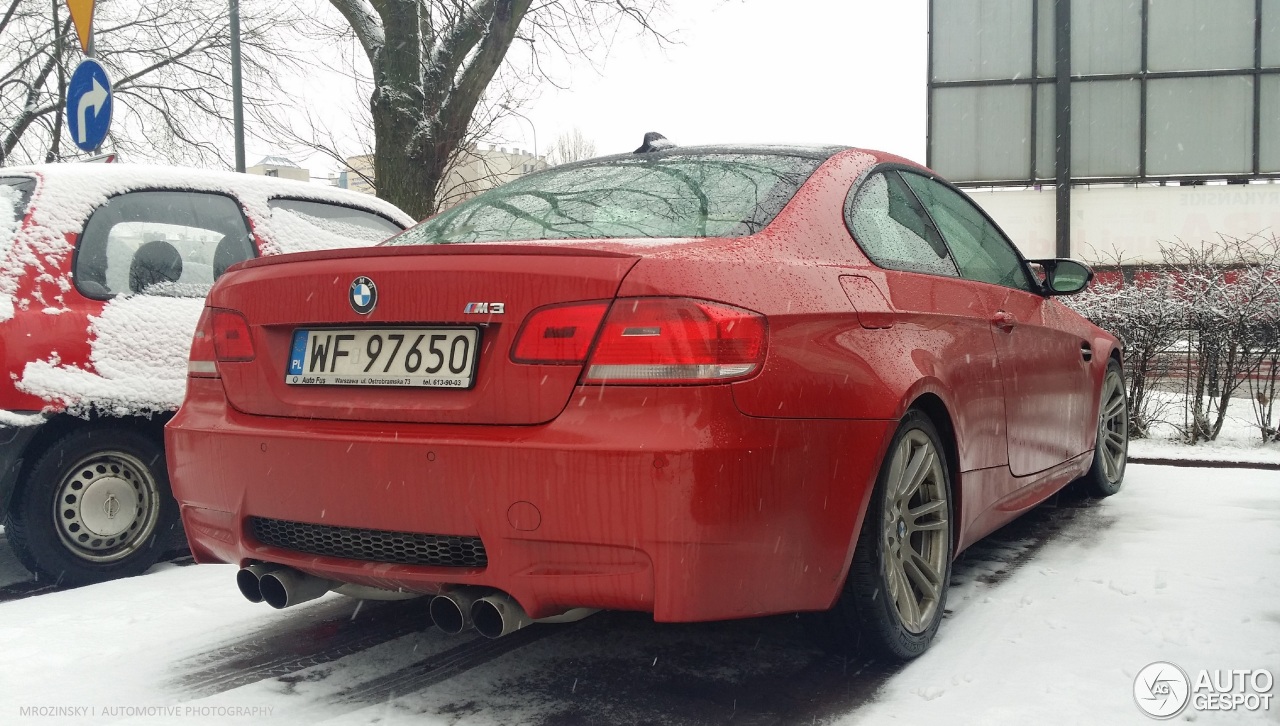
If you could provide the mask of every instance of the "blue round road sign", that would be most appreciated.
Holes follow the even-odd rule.
[[[110,127],[112,112],[112,99],[110,82],[102,65],[93,59],[85,59],[76,68],[68,84],[66,112],[68,130],[76,146],[85,151],[94,151],[103,143]]]

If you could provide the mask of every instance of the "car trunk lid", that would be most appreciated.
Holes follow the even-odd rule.
[[[242,312],[247,320],[255,352],[253,361],[219,363],[218,368],[231,406],[247,414],[300,418],[426,423],[535,424],[552,420],[566,405],[581,373],[581,365],[515,364],[509,358],[514,338],[527,314],[539,307],[567,302],[612,299],[638,256],[590,249],[511,245],[460,245],[456,246],[390,247],[305,253],[255,260],[242,264],[218,283],[208,305]],[[295,332],[301,330],[334,331],[474,328],[478,333],[473,383],[467,388],[370,385],[301,385],[289,382],[290,364],[296,359]],[[376,287],[377,302],[367,314],[357,312],[352,300],[355,279],[366,278]]]

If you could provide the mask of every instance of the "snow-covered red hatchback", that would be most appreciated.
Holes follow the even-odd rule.
[[[282,607],[335,590],[370,598],[426,593],[437,626],[498,636],[533,620],[576,618],[594,609],[646,610],[660,621],[698,621],[808,611],[828,643],[850,648],[861,639],[900,659],[923,652],[941,619],[954,554],[1081,476],[1101,495],[1119,488],[1125,457],[1124,405],[1117,340],[1067,309],[1054,296],[1082,290],[1092,273],[1069,259],[1028,263],[982,211],[929,171],[888,154],[845,148],[679,147],[596,159],[535,173],[481,195],[374,247],[247,261],[215,284],[192,348],[187,398],[167,430],[171,478],[196,560],[235,563],[245,596]]]
[[[0,514],[8,541],[23,564],[48,580],[73,585],[141,572],[170,544],[185,545],[177,528],[177,508],[168,490],[161,428],[180,403],[185,389],[187,352],[209,288],[228,266],[243,260],[282,252],[375,244],[413,222],[393,206],[367,196],[304,183],[221,172],[130,165],[64,164],[0,169],[0,457]]]

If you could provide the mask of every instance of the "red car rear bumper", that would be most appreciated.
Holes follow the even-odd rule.
[[[754,419],[738,412],[728,386],[672,388],[579,388],[560,417],[542,426],[508,426],[358,423],[249,416],[230,409],[218,380],[191,379],[185,404],[167,429],[170,474],[195,559],[244,565],[254,560],[285,564],[327,579],[431,593],[448,584],[481,585],[507,591],[535,618],[578,607],[651,611],[658,621],[700,621],[829,608],[838,592],[893,421]],[[265,545],[253,536],[252,517],[332,526],[480,538],[488,555],[484,568],[392,564],[313,554]]]

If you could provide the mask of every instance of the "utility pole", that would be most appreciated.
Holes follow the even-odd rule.
[[[1056,133],[1055,156],[1056,235],[1055,256],[1062,258],[1071,256],[1070,230],[1071,226],[1071,149],[1072,145],[1071,122],[1071,0],[1054,0],[1055,51],[1055,117]]]
[[[233,123],[236,171],[242,173],[246,171],[244,140],[240,42],[239,0],[229,0],[230,8],[230,37],[231,69],[233,104]]]

